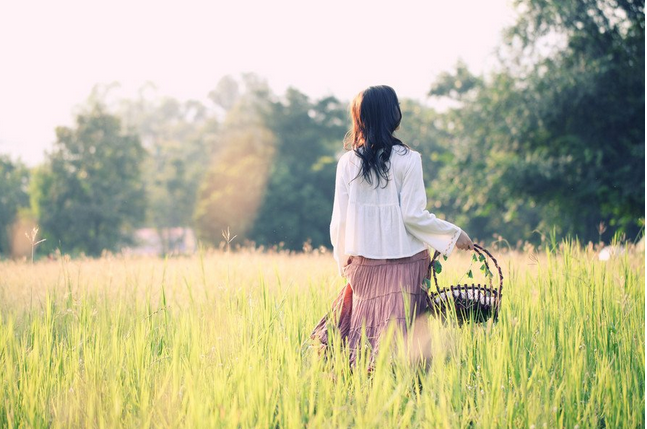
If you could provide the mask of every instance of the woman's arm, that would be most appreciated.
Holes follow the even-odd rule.
[[[343,169],[341,160],[337,166],[335,185],[335,190],[332,216],[330,226],[330,236],[333,249],[333,255],[338,265],[338,269],[341,276],[343,276],[343,269],[347,258],[345,254],[345,231],[346,217],[349,197],[348,192],[348,185],[343,177]]]
[[[427,202],[424,184],[421,158],[419,153],[413,151],[411,163],[403,179],[401,194],[401,207],[403,219],[408,232],[444,255],[449,256],[459,241],[458,248],[471,248],[471,240],[459,227],[449,222],[439,219],[433,214],[426,210]]]

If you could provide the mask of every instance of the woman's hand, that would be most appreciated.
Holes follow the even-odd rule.
[[[461,233],[456,243],[456,247],[462,250],[473,250],[474,246],[472,241],[468,235],[463,231],[461,231]]]

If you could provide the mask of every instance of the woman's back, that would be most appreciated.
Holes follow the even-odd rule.
[[[354,151],[350,151],[342,156],[338,163],[335,199],[331,224],[331,238],[335,251],[335,255],[341,272],[348,256],[362,256],[374,259],[393,259],[411,256],[426,249],[426,244],[446,254],[450,253],[461,229],[450,223],[440,220],[426,210],[426,195],[422,174],[422,164],[420,154],[404,146],[398,145],[393,147],[389,158],[388,181],[382,179],[378,185],[374,174],[371,184],[360,175],[361,159]]]
[[[371,185],[359,174],[361,161],[354,151],[347,152],[338,163],[341,170],[341,178],[348,190],[348,204],[346,220],[345,253],[349,255],[359,255],[370,258],[383,259],[410,256],[424,249],[424,244],[409,234],[406,230],[400,204],[403,181],[412,161],[418,154],[401,146],[393,147],[390,158],[389,179],[387,183],[383,181],[377,186],[375,179]]]

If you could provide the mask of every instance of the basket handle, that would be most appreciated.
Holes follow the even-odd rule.
[[[480,256],[485,254],[484,259],[485,257],[484,263],[489,271],[489,266],[487,261],[488,257],[492,260],[498,272],[499,276],[499,289],[498,294],[500,299],[503,287],[503,276],[502,271],[497,261],[488,250],[474,243],[474,252]],[[440,295],[440,290],[437,279],[436,272],[433,266],[435,262],[440,255],[440,251],[435,251],[433,258],[430,262],[429,269],[431,271],[437,291]],[[490,288],[492,288],[492,277],[488,276],[488,280]]]

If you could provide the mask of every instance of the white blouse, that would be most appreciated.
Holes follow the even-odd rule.
[[[341,276],[348,257],[352,255],[375,259],[391,259],[411,256],[425,249],[427,245],[447,256],[451,253],[461,232],[460,228],[449,222],[437,218],[426,209],[427,201],[423,178],[421,155],[412,149],[406,150],[401,146],[394,146],[390,158],[389,181],[385,188],[383,178],[379,186],[375,187],[375,176],[372,185],[367,183],[359,174],[361,161],[354,151],[347,152],[340,158],[337,167],[334,202],[330,230],[331,241],[334,249],[334,256]]]

